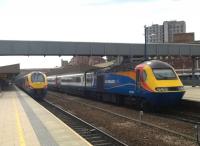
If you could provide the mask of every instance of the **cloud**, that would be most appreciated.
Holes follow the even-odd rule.
[[[88,0],[83,2],[85,3],[84,4],[93,6],[97,6],[100,5],[100,6],[104,5],[102,6],[107,5],[115,5],[122,4],[133,3],[137,3],[135,2],[139,3],[143,3],[155,1],[157,0],[94,0],[96,1],[92,0]]]
[[[182,0],[173,0],[171,1],[177,2],[184,1]]]
[[[102,42],[111,42],[134,43],[144,43],[144,25],[158,24],[162,24],[163,21],[178,20],[176,21],[182,20],[186,21],[187,29],[188,32],[195,32],[195,38],[200,40],[200,24],[198,20],[198,13],[200,2],[199,0],[121,0],[27,0],[6,0],[0,1],[0,16],[1,20],[0,27],[0,39],[3,40],[7,39],[10,40],[35,40],[70,41]],[[24,62],[24,67],[27,65],[26,62],[30,62],[31,57]],[[58,64],[60,60],[57,58],[52,60]],[[49,62],[48,66],[57,65]],[[0,60],[1,64],[2,63],[7,61]],[[47,56],[44,60],[48,60]]]

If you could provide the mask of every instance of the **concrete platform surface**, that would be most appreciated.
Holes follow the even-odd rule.
[[[61,145],[66,146],[90,146],[92,145],[83,138],[48,111],[26,94],[18,89],[14,91],[5,91],[0,94],[0,146],[57,146]]]
[[[183,98],[185,100],[195,101],[200,102],[200,86],[193,87],[191,86],[185,86],[186,93],[185,94]]]

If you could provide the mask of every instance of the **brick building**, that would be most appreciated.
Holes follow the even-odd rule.
[[[174,34],[174,43],[193,43],[194,41],[194,33],[193,32],[191,33],[180,33]]]
[[[167,57],[169,56],[165,57],[161,57],[158,59],[168,63],[174,67],[176,69],[191,69],[192,67],[192,59],[191,57],[181,56],[182,57],[171,56]]]
[[[195,37],[194,33],[186,33],[186,25],[185,21],[164,21],[162,25],[155,24],[151,26],[146,27],[146,39],[147,43],[200,43],[197,41],[195,41]],[[190,57],[180,56],[182,57],[176,56],[168,56],[166,57],[161,56],[157,57],[154,57],[154,59],[158,59],[169,63],[170,64],[176,69],[191,69],[192,67],[192,58]],[[197,67],[199,63],[200,65],[200,61],[196,61]]]
[[[71,65],[88,65],[92,66],[96,64],[103,63],[105,63],[105,59],[101,58],[103,57],[95,56],[89,56],[91,57],[85,56],[74,56],[69,63]]]

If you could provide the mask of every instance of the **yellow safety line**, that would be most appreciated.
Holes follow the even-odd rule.
[[[63,126],[67,128],[80,139],[84,141],[88,146],[94,146],[85,139],[77,133],[71,128],[60,120],[60,119],[56,117],[56,116],[46,109],[42,106],[42,105],[35,103],[42,108],[44,110],[54,117],[56,119],[63,125],[65,125]],[[24,145],[20,145],[20,146],[24,146],[25,145],[25,141],[24,140]],[[30,98],[28,98],[31,100],[34,100]],[[22,134],[23,136],[23,132],[22,130]],[[17,89],[19,90],[18,87]],[[15,106],[16,108],[16,103]]]
[[[23,130],[21,126],[19,112],[16,105],[16,100],[15,102],[13,98],[14,109],[15,107],[15,112],[16,124],[19,137],[19,145],[22,146],[26,146],[24,135],[24,134]]]

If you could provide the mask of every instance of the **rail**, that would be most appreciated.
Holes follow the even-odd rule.
[[[77,117],[71,113],[66,111],[60,107],[52,103],[47,100],[44,100],[40,103],[44,106],[49,110],[57,115],[61,116],[65,123],[79,134],[91,143],[92,145],[97,146],[127,146],[126,144],[122,142],[108,134],[90,124]]]
[[[120,117],[124,119],[129,120],[134,122],[139,123],[143,125],[148,126],[154,128],[156,128],[163,131],[173,134],[178,136],[183,137],[187,139],[194,140],[192,141],[197,141],[197,139],[191,136],[181,133],[180,133],[176,131],[172,130],[156,125],[152,123],[147,122],[142,120],[137,119],[128,117],[124,115],[117,113],[113,112],[109,110],[94,106],[86,103],[73,100],[73,102],[75,102],[83,105],[88,106],[92,108],[97,109],[104,112]],[[55,96],[60,97],[60,96],[53,94]]]

